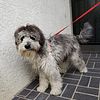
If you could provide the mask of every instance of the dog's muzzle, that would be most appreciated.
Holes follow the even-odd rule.
[[[24,47],[25,47],[25,49],[29,50],[33,49],[31,48],[31,44],[32,43],[28,42],[27,43]]]

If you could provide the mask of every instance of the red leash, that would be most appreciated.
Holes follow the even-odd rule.
[[[56,33],[54,34],[57,35],[63,31],[68,27],[72,25],[72,24],[76,22],[85,16],[93,10],[98,6],[100,5],[100,2],[99,2],[96,4],[87,11],[80,16],[70,24],[67,26],[63,28]]]

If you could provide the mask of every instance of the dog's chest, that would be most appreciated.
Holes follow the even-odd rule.
[[[30,61],[32,64],[32,68],[35,69],[39,69],[41,60],[40,57],[34,57],[36,58],[31,58]]]

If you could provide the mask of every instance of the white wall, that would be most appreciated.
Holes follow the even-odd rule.
[[[31,69],[30,65],[27,63],[17,54],[14,42],[14,38],[13,36],[15,29],[21,25],[25,25],[26,23],[30,23],[35,24],[41,28],[46,36],[47,38],[51,32],[52,33],[56,32],[60,28],[70,23],[71,19],[70,15],[69,0],[0,0],[0,100],[11,100],[14,94],[24,87],[24,86],[30,82],[32,78]],[[69,28],[65,31],[67,31],[67,33],[71,33],[71,29]]]

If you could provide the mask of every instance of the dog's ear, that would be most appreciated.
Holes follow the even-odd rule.
[[[16,47],[18,44],[18,37],[20,32],[24,30],[25,30],[25,26],[23,26],[19,27],[15,32],[14,34],[15,40]]]
[[[43,46],[45,42],[45,39],[43,33],[41,31],[40,35],[40,39],[39,42],[41,46]]]
[[[22,26],[20,27],[15,31],[14,36],[15,38],[18,37],[18,33],[22,31],[26,30],[25,26]]]

